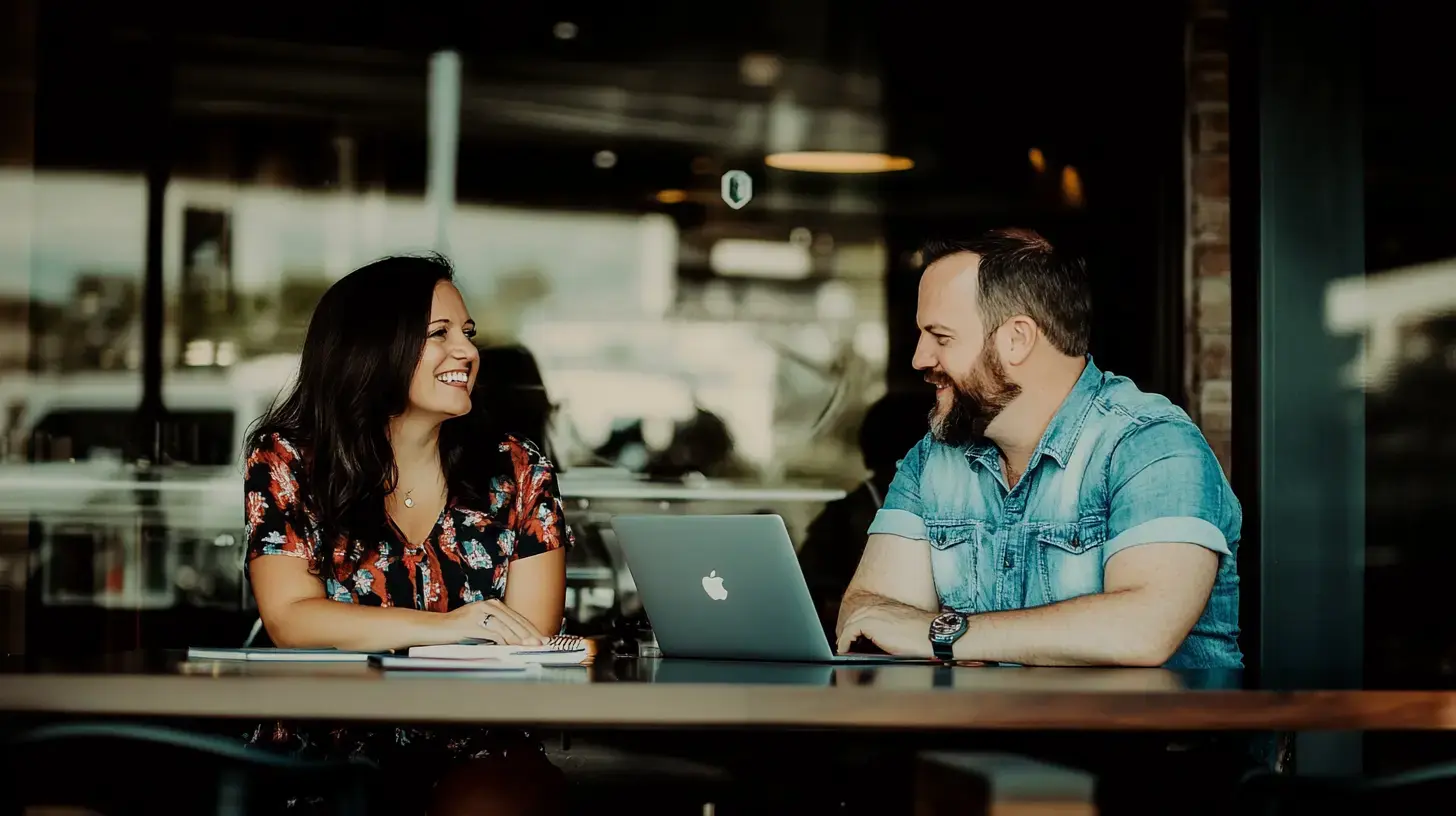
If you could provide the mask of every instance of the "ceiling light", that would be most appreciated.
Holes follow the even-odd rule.
[[[1046,160],[1044,154],[1040,149],[1033,147],[1028,152],[1028,159],[1033,169],[1038,173],[1044,172],[1046,168]]]
[[[805,151],[770,154],[765,159],[765,165],[777,169],[804,172],[847,174],[880,173],[908,170],[914,167],[914,162],[907,157],[876,153],[829,151]]]
[[[1064,198],[1068,204],[1074,207],[1079,207],[1083,205],[1085,198],[1081,178],[1075,168],[1069,165],[1063,169],[1061,184],[1062,191]]]
[[[747,85],[755,87],[768,87],[773,85],[778,81],[782,68],[782,63],[777,55],[766,53],[748,53],[741,58],[739,67],[741,80]]]
[[[684,202],[687,198],[686,191],[679,189],[665,189],[660,191],[656,194],[656,198],[660,203],[667,204],[675,204]]]

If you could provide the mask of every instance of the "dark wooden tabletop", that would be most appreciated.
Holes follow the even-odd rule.
[[[116,655],[82,662],[0,661],[0,711],[104,716],[287,718],[512,724],[552,727],[726,727],[933,730],[1427,730],[1456,728],[1456,691],[1266,691],[1241,689],[1239,674],[1180,673],[1161,669],[1078,669],[902,665],[847,668],[796,664],[737,663],[659,659],[600,659],[593,667],[535,668],[525,673],[485,675],[381,671],[362,664],[187,662],[176,653]]]

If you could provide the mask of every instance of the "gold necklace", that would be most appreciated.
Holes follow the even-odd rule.
[[[405,498],[403,503],[406,508],[413,508],[414,504],[414,501],[411,496],[413,490],[407,490]]]

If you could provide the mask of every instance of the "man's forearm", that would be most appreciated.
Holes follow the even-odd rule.
[[[907,603],[898,599],[872,592],[851,587],[845,594],[840,604],[841,612],[841,618],[847,613],[870,606],[883,605],[890,605],[901,606],[931,612],[939,612],[937,608],[933,606],[928,607],[916,604]]]
[[[1160,666],[1166,661],[1182,640],[1173,643],[1157,610],[1150,610],[1146,596],[1135,590],[1088,595],[1041,607],[971,615],[967,632],[953,646],[957,660],[976,660],[1044,666],[1110,665],[1135,666]]]

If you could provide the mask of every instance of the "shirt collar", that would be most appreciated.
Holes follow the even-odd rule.
[[[1103,384],[1103,373],[1094,363],[1091,355],[1087,355],[1084,370],[1050,422],[1028,464],[1027,471],[1033,469],[1044,453],[1064,467],[1085,424],[1085,420]],[[966,452],[967,459],[981,464],[994,472],[1000,467],[999,450],[993,442],[986,440],[970,446]]]

